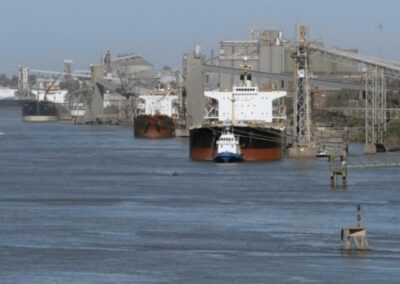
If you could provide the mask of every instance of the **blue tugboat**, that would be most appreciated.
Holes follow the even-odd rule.
[[[214,158],[214,161],[218,163],[235,163],[242,162],[244,161],[243,157],[240,152],[240,149],[239,142],[236,138],[233,133],[228,130],[230,129],[225,129],[225,130],[220,137],[217,142],[218,151]]]

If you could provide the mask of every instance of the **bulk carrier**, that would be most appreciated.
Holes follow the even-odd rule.
[[[283,91],[260,92],[257,86],[252,84],[250,70],[250,66],[245,64],[243,73],[241,76],[241,84],[238,86],[234,86],[231,92],[211,91],[207,91],[203,94],[208,98],[214,99],[218,104],[216,116],[210,117],[206,117],[204,124],[192,127],[189,132],[190,138],[190,157],[194,160],[212,161],[217,153],[217,142],[226,127],[230,128],[235,136],[239,138],[240,151],[244,161],[263,161],[278,160],[283,157],[283,135],[286,117],[284,105],[273,107],[275,100],[285,97],[287,93]]]
[[[175,136],[175,120],[178,114],[178,109],[174,102],[179,98],[175,95],[172,95],[170,90],[155,90],[148,94],[139,96],[139,103],[137,109],[137,114],[134,120],[134,136],[140,138],[150,138],[154,139],[161,138],[170,138]]]

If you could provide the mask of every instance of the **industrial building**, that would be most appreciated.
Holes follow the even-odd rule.
[[[283,31],[262,29],[258,32],[254,30],[250,31],[250,40],[224,40],[220,42],[220,52],[219,57],[220,65],[224,67],[241,68],[245,58],[254,70],[265,72],[293,74],[295,67],[292,57],[293,50],[290,46],[290,44],[283,36]],[[318,53],[311,55],[310,62],[310,66],[313,76],[321,76],[334,74],[339,76],[344,75],[350,75],[359,72],[357,64],[351,63],[336,62]],[[239,83],[239,75],[225,74],[220,74],[220,89],[225,90],[229,89],[235,84]],[[255,83],[259,85],[260,90],[278,89],[283,86],[273,85],[269,79],[255,79]],[[354,53],[358,53],[358,49],[341,49],[341,50]]]
[[[142,55],[134,53],[129,54],[125,54],[119,55],[114,59],[113,59],[111,63],[112,73],[114,77],[123,76],[132,76],[139,73],[145,73],[153,70],[153,65],[145,59]]]
[[[245,59],[247,60],[254,70],[266,72],[282,73],[285,72],[285,47],[283,44],[283,34],[281,31],[271,30],[261,30],[258,34],[255,30],[251,30],[250,39],[241,41],[237,40],[224,40],[220,42],[220,53],[219,57],[220,65],[224,67],[241,68]],[[238,84],[240,80],[239,75],[221,74],[220,81],[220,90],[227,90],[233,87],[231,85]],[[266,79],[255,79],[255,83],[260,86],[260,90],[271,88],[270,82]]]

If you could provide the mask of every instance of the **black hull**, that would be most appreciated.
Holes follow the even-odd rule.
[[[34,100],[30,101],[26,101],[23,103],[22,110],[22,118],[27,121],[45,121],[56,120],[58,117],[58,111],[55,104],[51,102],[47,101],[39,101]]]
[[[233,131],[234,135],[239,137],[239,143],[243,157],[245,161],[261,161],[278,160],[283,157],[283,133],[280,129],[252,126],[234,126]],[[223,126],[204,125],[204,126],[197,128],[190,129],[190,157],[195,160],[212,160],[217,151],[217,145],[216,143],[223,130]]]

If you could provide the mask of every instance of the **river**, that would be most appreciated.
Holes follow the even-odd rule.
[[[400,177],[398,168],[350,170],[348,189],[331,188],[329,181],[329,166],[326,159],[301,160],[287,159],[277,162],[228,165],[191,161],[188,157],[188,140],[184,138],[161,140],[134,139],[131,127],[73,125],[69,122],[33,123],[22,123],[19,108],[1,108],[0,116],[0,148],[0,283],[265,283],[398,283],[400,276]],[[342,226],[356,225],[356,204],[362,205],[362,223],[366,226],[371,250],[365,253],[346,255],[340,249],[340,230]],[[350,154],[361,157],[361,145],[351,145]],[[381,156],[399,158],[398,154],[388,153]]]

